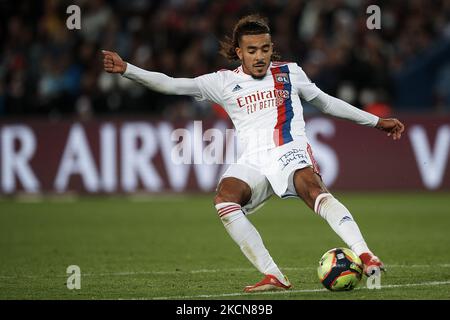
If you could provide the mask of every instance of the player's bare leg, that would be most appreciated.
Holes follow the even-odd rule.
[[[380,260],[370,251],[358,227],[351,214],[344,205],[331,195],[323,183],[319,175],[314,172],[313,168],[308,167],[295,172],[294,177],[294,185],[297,193],[304,201],[308,206],[327,221],[331,227],[341,238],[361,259],[364,264],[364,272],[368,275],[375,271],[374,266],[384,270],[384,266]]]
[[[214,199],[214,203],[220,218],[229,234],[238,245],[244,254],[250,261],[261,273],[265,274],[265,278],[261,282],[245,288],[246,292],[288,289],[292,286],[280,271],[267,250],[264,245],[261,237],[255,228],[243,213],[242,208],[251,198],[251,189],[246,183],[236,178],[228,177],[222,180],[218,187],[217,194]]]

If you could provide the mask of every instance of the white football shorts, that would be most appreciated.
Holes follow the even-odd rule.
[[[319,174],[318,166],[313,156],[311,148],[306,137],[296,137],[297,139],[284,145],[267,150],[260,151],[252,153],[244,153],[238,160],[236,164],[231,164],[222,176],[219,182],[226,177],[233,177],[243,181],[249,185],[252,193],[250,201],[243,207],[243,211],[247,214],[253,213],[263,205],[266,200],[275,194],[281,198],[294,197],[298,197],[293,182],[293,176],[296,170],[311,166],[315,172]]]

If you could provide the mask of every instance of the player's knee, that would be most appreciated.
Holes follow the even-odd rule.
[[[311,187],[300,194],[300,196],[306,203],[309,207],[314,208],[315,201],[319,195],[325,192],[322,188],[318,187]]]
[[[229,202],[225,200],[227,199],[226,198],[219,194],[216,194],[213,199],[213,204],[216,205],[217,205],[224,202]]]
[[[314,203],[318,196],[323,193],[326,192],[322,188],[318,187],[316,188],[311,188],[313,189],[309,190],[308,195],[309,199]]]
[[[250,197],[244,192],[240,192],[239,190],[224,190],[222,189],[216,194],[213,200],[214,205],[215,205],[226,202],[230,202],[238,204],[242,206],[244,206],[248,201]]]
[[[250,198],[251,194],[250,188],[245,184],[241,182],[237,181],[233,179],[225,179],[218,185],[217,193],[213,200],[214,204],[215,205],[226,202],[236,203],[242,206],[246,204]]]
[[[214,205],[218,205],[218,204],[226,202],[230,202],[240,204],[240,200],[238,196],[233,194],[221,192],[216,194],[213,200]]]

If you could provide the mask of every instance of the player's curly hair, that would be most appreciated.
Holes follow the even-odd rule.
[[[220,42],[220,54],[226,58],[231,61],[235,61],[240,60],[238,56],[235,49],[239,47],[239,43],[243,35],[248,35],[271,34],[271,31],[268,23],[268,19],[258,14],[254,14],[243,17],[234,25],[232,37],[226,36],[224,40]],[[271,60],[280,60],[279,54],[274,51],[272,55]]]

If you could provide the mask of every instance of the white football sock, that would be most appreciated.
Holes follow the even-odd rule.
[[[356,223],[347,208],[329,193],[323,193],[316,198],[314,210],[317,213],[327,221],[331,227],[341,238],[358,256],[364,252],[370,252],[357,224]]]
[[[260,235],[256,229],[247,218],[242,211],[240,205],[232,202],[224,202],[215,206],[222,221],[227,231],[232,238],[238,245],[244,254],[250,261],[261,273],[275,275],[283,284],[288,285],[287,281],[275,263],[264,245]]]

